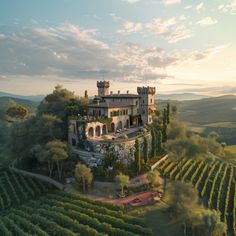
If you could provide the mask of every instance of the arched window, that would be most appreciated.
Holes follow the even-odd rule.
[[[94,137],[94,128],[92,127],[90,127],[88,131],[88,136],[90,137]]]
[[[102,130],[102,134],[105,135],[107,134],[107,126],[105,125],[103,125]]]
[[[115,132],[115,125],[112,121],[111,126],[111,132]]]
[[[97,138],[98,137],[101,136],[101,130],[100,126],[97,126],[95,131],[96,133]]]

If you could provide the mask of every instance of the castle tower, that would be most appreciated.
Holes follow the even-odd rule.
[[[102,97],[100,96],[104,96],[109,95],[109,88],[110,86],[109,81],[97,81],[98,95],[98,96]]]
[[[137,91],[140,96],[140,105],[139,110],[143,124],[151,124],[153,120],[152,121],[152,116],[155,110],[155,97],[156,89],[155,87],[151,87],[147,86],[149,87],[137,87]]]

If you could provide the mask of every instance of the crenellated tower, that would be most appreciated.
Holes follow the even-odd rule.
[[[98,96],[102,97],[100,96],[105,96],[109,95],[109,89],[110,85],[109,81],[97,81],[98,95]]]
[[[151,124],[153,120],[152,119],[153,114],[155,110],[155,97],[156,89],[155,87],[151,87],[147,86],[149,87],[137,87],[137,92],[140,96],[140,105],[139,109],[141,116],[141,117],[143,124]]]

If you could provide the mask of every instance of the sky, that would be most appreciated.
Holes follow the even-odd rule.
[[[159,94],[192,92],[202,94],[216,96],[226,94],[236,94],[236,0],[94,0],[2,0],[0,4],[0,91],[8,92],[23,95],[49,94],[58,83],[82,96],[86,88],[91,96],[97,94],[96,80],[109,80],[113,93],[118,90],[136,92],[136,86],[155,86]]]

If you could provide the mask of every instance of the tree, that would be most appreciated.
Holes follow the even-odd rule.
[[[144,155],[144,162],[147,163],[149,159],[149,144],[148,139],[145,135],[144,140],[144,151],[143,149]]]
[[[39,116],[46,113],[52,115],[56,116],[64,122],[61,124],[62,130],[62,135],[61,139],[66,141],[67,137],[68,126],[67,121],[67,108],[68,104],[71,100],[76,99],[74,93],[64,88],[60,85],[57,85],[51,94],[47,95],[44,99],[40,104],[38,108],[38,114]]]
[[[115,177],[115,180],[117,184],[121,189],[121,194],[123,197],[124,193],[124,187],[127,187],[129,183],[129,176],[125,175],[124,175],[121,173]]]
[[[91,184],[93,180],[93,175],[90,168],[89,169],[86,165],[79,163],[76,165],[75,172],[75,177],[78,184],[80,184],[82,183],[83,190],[85,193],[86,189],[87,188],[91,185]]]
[[[140,147],[140,143],[138,138],[136,139],[135,140],[135,166],[137,173],[140,173],[141,169],[141,158]]]
[[[168,139],[182,139],[187,137],[187,129],[186,125],[185,125],[182,123],[176,120],[172,120],[172,121],[169,125],[167,129]]]
[[[160,173],[157,171],[151,171],[147,173],[147,178],[150,183],[150,184],[152,188],[157,187],[159,187],[161,184],[161,180]]]
[[[157,146],[156,143],[157,145],[156,138],[157,140],[156,134],[153,127],[152,129],[151,127],[151,135],[152,139],[151,146],[151,150],[152,158],[155,158],[156,156],[157,150]]]
[[[176,104],[172,104],[170,108],[172,109],[170,109],[171,111],[171,115],[176,116],[178,112],[178,106]]]
[[[162,121],[163,125],[163,126],[167,124],[167,112],[166,108],[164,108],[163,113],[163,123]]]
[[[6,115],[11,119],[15,120],[20,119],[18,120],[23,120],[28,116],[28,112],[27,108],[23,107],[25,106],[20,105],[13,101],[11,102],[10,103],[8,109],[6,111]],[[8,120],[11,121],[13,120]]]
[[[63,163],[63,161],[67,159],[68,157],[67,148],[67,144],[58,140],[55,140],[48,142],[43,149],[39,152],[38,156],[39,158],[42,162],[48,162],[49,176],[51,176],[54,168],[54,164],[55,162],[57,167],[58,179],[60,180],[62,179]]]
[[[196,230],[200,236],[219,236],[226,235],[227,228],[225,223],[221,222],[220,215],[220,213],[214,210],[213,211],[205,209],[203,209],[198,216],[197,219],[199,222],[197,223]]]
[[[195,215],[200,207],[198,204],[198,195],[197,190],[196,190],[189,184],[179,182],[175,182],[168,186],[167,187],[168,194],[167,199],[168,208],[171,218],[175,218],[183,227],[183,235],[187,236],[187,232],[188,228],[192,228],[193,223],[196,219],[196,215]]]
[[[162,141],[164,144],[167,140],[167,125],[168,124],[164,123],[162,129]]]
[[[158,131],[157,142],[157,149],[159,153],[161,153],[163,149],[162,140],[162,133],[159,129]]]
[[[170,105],[168,102],[166,112],[167,125],[168,124],[170,123]]]
[[[85,90],[84,98],[88,99],[88,92],[89,91]]]
[[[211,131],[208,135],[208,138],[212,139],[216,141],[219,137],[219,134],[216,132],[215,131]]]

